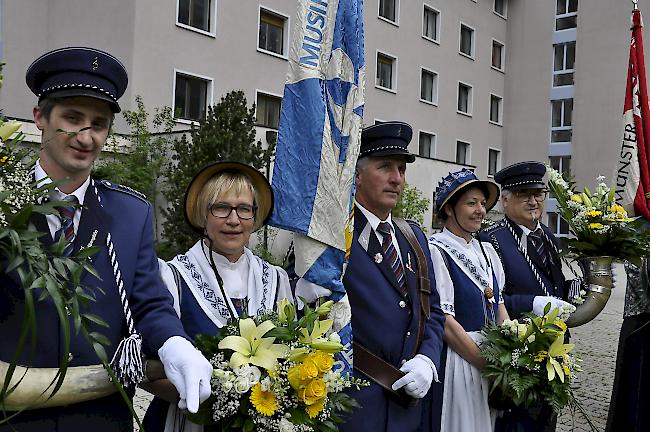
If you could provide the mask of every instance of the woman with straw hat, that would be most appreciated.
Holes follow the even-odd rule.
[[[252,232],[264,226],[270,216],[273,206],[273,194],[269,182],[259,171],[247,165],[235,162],[220,162],[209,165],[198,172],[188,186],[185,197],[185,216],[190,227],[200,235],[201,239],[186,252],[161,265],[161,275],[174,300],[174,306],[188,334],[193,337],[200,333],[215,334],[232,318],[237,318],[242,312],[254,317],[261,311],[275,309],[277,302],[285,298],[294,301],[287,274],[282,268],[272,265],[256,256],[246,247]],[[171,432],[182,431],[187,432],[202,431],[204,427],[191,423],[172,403],[177,397],[175,388],[168,383],[161,380],[148,385],[147,389],[156,395],[147,412],[144,423],[146,430]]]
[[[481,369],[486,364],[480,353],[480,329],[490,322],[500,323],[509,318],[500,292],[506,280],[500,260],[491,244],[479,242],[475,237],[487,212],[496,204],[499,192],[497,185],[488,181],[480,181],[471,170],[462,169],[443,178],[437,187],[435,203],[436,215],[444,224],[443,231],[430,237],[429,242],[442,309],[446,316],[444,339],[447,346],[442,390],[438,385],[438,395],[433,391],[432,413],[425,422],[432,421],[430,430],[462,432],[494,431],[494,419],[488,406],[488,382],[481,377]]]

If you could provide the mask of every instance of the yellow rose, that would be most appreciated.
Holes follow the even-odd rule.
[[[326,386],[322,378],[317,378],[308,383],[305,389],[301,392],[303,401],[308,405],[315,403],[316,401],[325,397],[327,393]]]
[[[307,360],[311,360],[318,369],[320,374],[322,374],[328,371],[332,368],[333,364],[333,355],[331,354],[320,351],[316,351],[308,356]]]
[[[319,373],[317,366],[311,361],[306,361],[291,367],[288,371],[288,379],[290,384],[294,389],[298,389],[303,388],[313,379],[317,377]]]
[[[600,223],[590,223],[589,225],[588,223],[588,228],[593,230],[600,229],[604,228],[604,225]]]
[[[305,409],[310,418],[314,418],[315,417],[324,409],[325,399],[326,398],[322,398],[322,399],[314,401],[311,405],[307,405]]]

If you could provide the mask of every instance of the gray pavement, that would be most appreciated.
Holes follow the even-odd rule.
[[[588,413],[598,431],[604,431],[606,424],[611,395],[616,364],[616,355],[620,328],[623,320],[623,310],[626,280],[622,265],[616,264],[616,286],[604,310],[592,321],[584,325],[571,330],[571,342],[576,344],[575,352],[579,354],[583,360],[582,365],[583,370],[577,377],[575,392],[576,397]],[[582,432],[591,430],[580,413],[573,414],[566,409],[558,418],[557,432],[574,431]]]
[[[616,265],[617,281],[611,297],[603,311],[592,321],[584,325],[571,330],[572,337],[571,342],[576,344],[575,351],[583,358],[582,367],[583,371],[577,376],[575,393],[578,400],[589,414],[598,431],[604,431],[606,423],[612,388],[616,363],[616,355],[619,333],[621,325],[625,291],[625,276],[622,265]],[[566,409],[559,417],[556,432],[562,432],[575,431],[579,432],[590,431],[586,421],[579,413],[573,414]],[[149,394],[139,389],[134,399],[134,407],[138,415],[142,418],[151,398]]]

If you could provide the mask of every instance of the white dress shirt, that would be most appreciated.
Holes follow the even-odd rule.
[[[389,224],[392,227],[391,232],[392,242],[397,252],[398,257],[402,262],[401,252],[395,233],[395,228],[392,222],[391,214],[389,214],[386,220],[381,220],[374,214],[368,210],[360,204],[355,199],[355,204],[361,211],[368,221],[369,222],[381,246],[383,241],[383,233],[376,231],[380,223],[385,222]]]

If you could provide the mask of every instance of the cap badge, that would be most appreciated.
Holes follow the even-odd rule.
[[[95,71],[97,70],[99,66],[98,62],[98,58],[99,57],[95,56],[92,62],[92,70]]]

